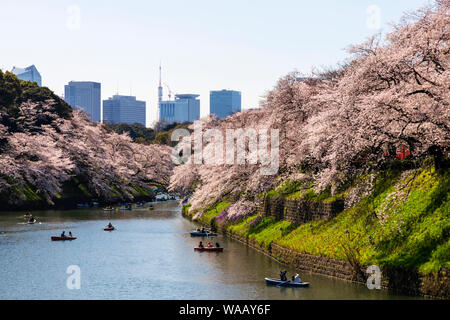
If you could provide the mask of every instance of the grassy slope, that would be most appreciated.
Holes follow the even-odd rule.
[[[443,267],[450,267],[450,203],[449,199],[450,179],[449,172],[437,172],[431,165],[417,170],[406,171],[396,170],[385,171],[377,175],[372,193],[367,196],[354,206],[342,212],[335,218],[308,223],[296,226],[286,221],[279,221],[266,217],[259,217],[258,213],[240,222],[224,225],[229,231],[254,240],[267,249],[273,243],[302,252],[347,260],[348,251],[343,248],[349,248],[356,254],[361,264],[365,265],[374,264],[378,265],[416,269],[425,274],[438,270]],[[207,224],[229,204],[221,202],[201,218],[201,222]],[[300,191],[291,187],[291,193],[279,192],[287,187],[283,186],[269,192],[271,196],[283,194],[285,198],[299,198]],[[308,191],[301,196],[315,200],[330,200],[329,194],[315,195]],[[344,196],[352,187],[345,189],[338,197]]]

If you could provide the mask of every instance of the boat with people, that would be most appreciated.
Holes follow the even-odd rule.
[[[203,252],[203,251],[212,252],[223,252],[223,247],[220,247],[220,245],[217,241],[214,247],[211,243],[212,242],[208,242],[205,246],[203,243],[203,241],[200,241],[197,248],[196,246],[194,249],[194,251],[198,251]]]
[[[210,252],[223,252],[224,247],[196,247],[195,246],[194,251],[205,252],[203,251]]]
[[[290,280],[284,281],[280,279],[276,278],[265,278],[266,284],[269,285],[273,285],[281,287],[309,287],[309,282],[298,282]]]
[[[107,231],[111,231],[115,230],[115,228],[111,223],[111,222],[102,230]]]
[[[191,237],[214,237],[218,235],[209,231],[203,231],[205,232],[199,231],[192,231],[194,232],[190,232]]]
[[[75,240],[78,238],[76,237],[67,237],[67,236],[65,237],[51,236],[51,240],[54,241],[66,241]]]

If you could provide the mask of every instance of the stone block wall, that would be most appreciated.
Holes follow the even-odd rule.
[[[335,216],[344,209],[344,201],[341,200],[330,202],[307,201],[301,200],[293,200],[281,198],[266,198],[260,208],[260,212],[265,216],[269,216],[279,220],[286,220],[295,224],[299,224],[311,221],[334,217]]]

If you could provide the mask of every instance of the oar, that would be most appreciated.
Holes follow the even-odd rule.
[[[275,286],[277,286],[277,287],[289,282],[291,281],[289,280],[286,281],[281,283]]]

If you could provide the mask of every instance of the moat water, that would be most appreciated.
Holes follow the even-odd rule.
[[[39,221],[35,224],[27,224],[23,212],[0,212],[0,299],[231,299],[410,299],[411,297],[395,295],[386,290],[369,290],[366,286],[300,272],[301,279],[310,283],[310,288],[290,288],[266,286],[264,277],[277,277],[281,269],[287,269],[290,276],[297,270],[284,266],[264,255],[236,241],[220,236],[211,239],[224,247],[224,253],[194,252],[193,248],[198,244],[199,238],[191,238],[189,233],[196,225],[181,217],[181,207],[174,201],[154,204],[155,210],[149,211],[146,207],[125,211],[105,212],[101,209],[84,209],[68,211],[36,211],[32,213]],[[63,229],[79,239],[72,241],[50,241],[50,236],[59,236]],[[116,226],[116,230],[109,232],[102,231],[109,221]]]

